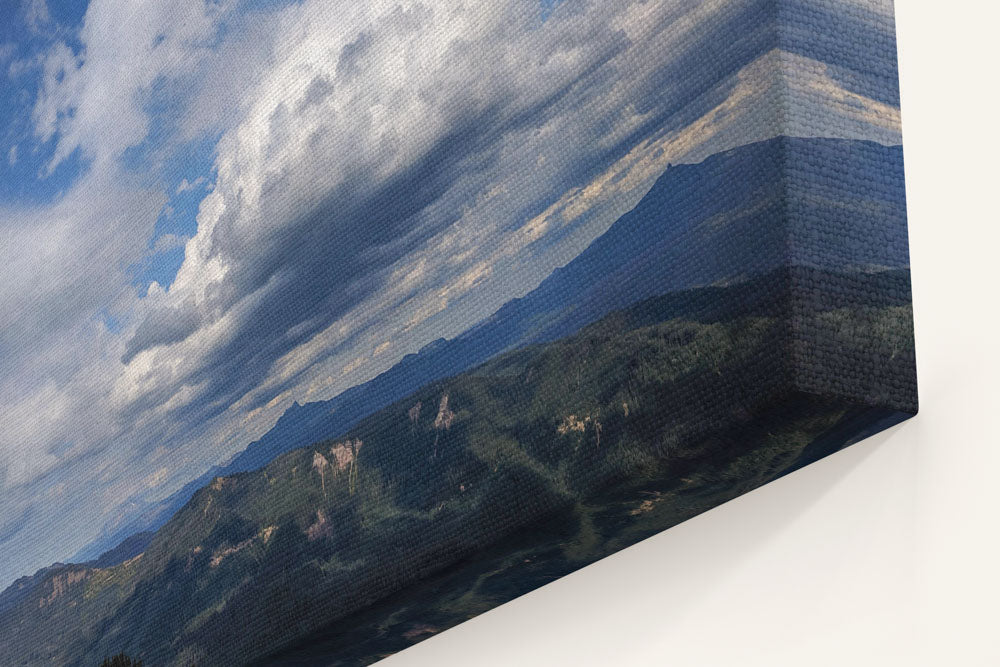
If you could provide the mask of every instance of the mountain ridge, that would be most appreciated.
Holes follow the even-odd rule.
[[[167,498],[144,509],[137,517],[96,539],[75,555],[72,561],[88,561],[136,533],[160,528],[195,492],[216,477],[258,469],[282,453],[343,432],[363,418],[427,383],[457,374],[507,350],[565,337],[612,311],[657,294],[740,277],[736,273],[762,274],[786,263],[790,259],[774,249],[785,247],[777,238],[790,232],[772,221],[785,219],[785,187],[791,186],[790,201],[801,202],[800,216],[829,216],[845,228],[835,238],[841,241],[859,238],[857,223],[836,213],[831,196],[827,207],[802,195],[817,186],[818,177],[810,177],[810,169],[821,175],[823,192],[835,191],[841,201],[859,201],[857,176],[880,174],[862,194],[865,202],[897,204],[902,195],[896,179],[883,176],[902,170],[901,149],[863,141],[779,137],[715,154],[698,163],[670,166],[632,209],[621,216],[573,260],[555,270],[527,295],[509,300],[493,314],[451,339],[435,339],[371,380],[351,388],[326,401],[295,404],[279,417],[274,426],[224,465],[214,466]],[[884,228],[894,231],[901,227],[902,235],[872,251],[859,243],[843,253],[889,267],[907,266],[905,226],[889,221]],[[846,161],[858,166],[849,177],[821,166]],[[753,226],[756,245],[734,244],[730,241]],[[790,152],[796,165],[805,156],[810,167],[785,172]],[[822,260],[802,253],[801,261],[823,264]],[[897,215],[895,206],[881,206],[891,216]],[[707,258],[704,248],[711,247],[718,256]],[[733,185],[733,173],[746,175]]]
[[[342,439],[326,440],[283,454],[262,469],[217,479],[197,492],[156,535],[144,553],[108,569],[66,565],[46,573],[41,589],[19,601],[13,615],[0,613],[0,645],[8,656],[34,656],[27,661],[87,664],[98,656],[124,650],[158,664],[216,663],[237,655],[249,658],[277,646],[267,618],[289,618],[298,609],[322,610],[316,620],[333,621],[502,538],[493,525],[512,529],[556,511],[616,479],[667,466],[675,478],[714,461],[725,470],[731,456],[750,445],[712,436],[719,427],[737,432],[783,386],[778,366],[790,363],[774,342],[786,336],[784,290],[793,282],[823,284],[835,298],[807,300],[800,313],[807,319],[861,327],[874,319],[884,343],[901,349],[877,383],[894,392],[912,372],[912,332],[907,326],[909,271],[841,274],[793,266],[732,286],[695,288],[647,299],[607,315],[569,338],[510,351],[460,375],[428,385],[359,422]],[[831,343],[833,364],[849,353],[821,327],[824,345]],[[797,440],[781,461],[794,463],[810,442]],[[380,566],[386,553],[397,569]]]

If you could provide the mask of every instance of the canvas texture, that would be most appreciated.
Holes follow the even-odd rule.
[[[94,0],[73,10],[54,2],[25,2],[8,16],[11,145],[0,191],[0,301],[9,321],[0,337],[0,491],[0,663],[14,665],[368,665],[915,415],[917,400],[895,36],[891,2],[880,0],[711,0],[328,3],[163,3],[141,8]]]

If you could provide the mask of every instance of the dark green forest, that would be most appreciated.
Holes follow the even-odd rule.
[[[156,535],[144,553],[114,567],[65,566],[10,613],[0,616],[0,647],[25,661],[88,665],[121,651],[152,664],[221,664],[262,658],[289,640],[319,632],[309,651],[325,646],[349,661],[369,662],[792,470],[826,447],[839,446],[875,419],[892,419],[892,411],[861,411],[835,396],[786,395],[793,380],[787,349],[798,345],[815,369],[868,353],[871,346],[894,350],[883,372],[850,391],[905,400],[913,363],[907,271],[841,276],[825,274],[814,283],[834,286],[838,298],[803,301],[789,318],[789,272],[781,271],[746,283],[697,289],[651,299],[611,314],[568,338],[507,353],[469,372],[430,385],[366,419],[343,436],[285,454],[261,470],[217,479],[198,492]],[[877,332],[862,350],[857,336],[837,336],[853,326]],[[421,605],[391,596],[420,594]],[[345,625],[335,622],[364,608]],[[399,590],[424,580],[413,592]]]

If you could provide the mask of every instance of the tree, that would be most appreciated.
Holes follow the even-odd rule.
[[[143,660],[135,660],[123,653],[120,653],[110,658],[105,658],[100,667],[143,667]]]

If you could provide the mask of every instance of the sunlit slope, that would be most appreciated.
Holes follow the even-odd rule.
[[[790,375],[787,289],[798,279],[822,284],[839,296],[801,308],[803,323],[837,321],[837,331],[881,322],[863,347],[895,350],[868,384],[905,403],[914,367],[906,270],[844,274],[798,269],[780,270],[746,283],[690,290],[657,297],[613,313],[568,338],[507,353],[466,373],[431,384],[366,418],[344,436],[285,454],[258,471],[218,478],[201,490],[160,530],[142,556],[108,569],[72,566],[57,571],[0,618],[0,647],[19,664],[88,664],[123,650],[155,664],[212,664],[249,659],[359,609],[625,480],[692,475],[742,455],[742,464],[727,474],[726,485],[745,491],[777,472],[773,458],[758,457],[765,469],[755,470],[751,446],[729,435],[749,427],[785,393]],[[859,338],[832,335],[829,326],[812,326],[818,344],[840,357],[858,354]]]

